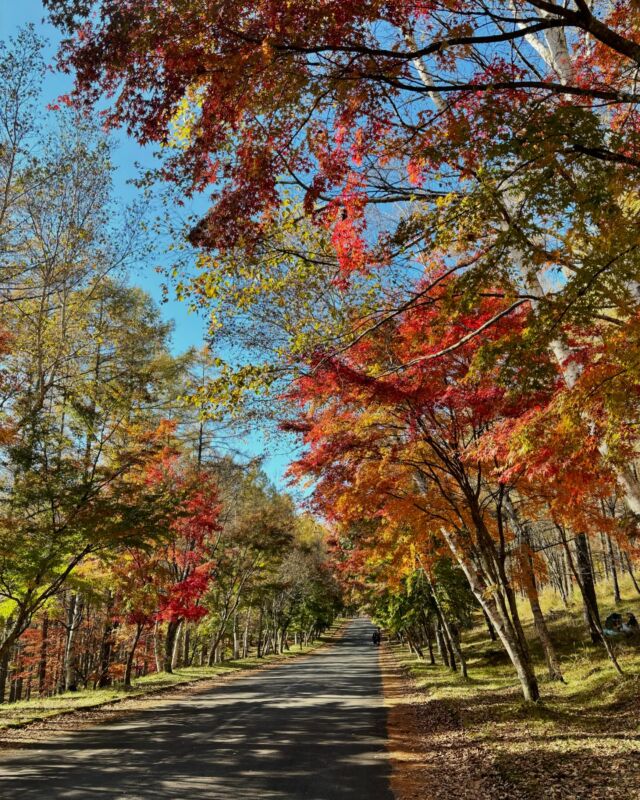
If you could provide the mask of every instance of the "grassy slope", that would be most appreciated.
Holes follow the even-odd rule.
[[[154,673],[134,680],[131,690],[118,686],[101,689],[70,692],[47,698],[38,698],[11,704],[0,704],[0,729],[23,726],[32,722],[83,709],[95,708],[125,699],[147,695],[173,687],[181,686],[205,680],[259,668],[272,663],[306,654],[320,646],[336,631],[336,627],[324,637],[312,645],[303,648],[296,646],[280,655],[269,655],[259,659],[255,657],[235,661],[230,660],[211,667],[198,667],[178,668],[172,674],[162,673]]]
[[[640,798],[640,640],[622,642],[616,645],[625,677],[618,677],[602,648],[590,644],[577,604],[568,612],[561,610],[552,594],[543,597],[543,607],[548,614],[551,633],[561,655],[566,684],[548,683],[541,650],[535,640],[530,614],[523,603],[521,611],[533,649],[544,702],[537,708],[523,704],[513,670],[498,644],[492,642],[481,626],[464,635],[471,679],[467,684],[441,666],[432,667],[397,649],[397,656],[428,695],[425,709],[421,716],[435,748],[446,739],[446,731],[464,731],[464,745],[484,759],[484,781],[488,771],[508,798]],[[623,579],[620,611],[633,611],[640,619],[640,596]],[[600,584],[602,619],[614,608],[607,585]]]

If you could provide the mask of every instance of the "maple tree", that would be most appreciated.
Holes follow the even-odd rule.
[[[637,256],[635,174],[637,167],[637,99],[629,76],[637,61],[637,8],[628,2],[612,10],[607,4],[523,2],[486,7],[466,2],[407,4],[404,0],[337,6],[334,2],[248,4],[240,2],[150,4],[134,11],[128,3],[95,4],[99,14],[90,16],[87,3],[50,0],[51,14],[71,35],[62,48],[61,65],[75,73],[76,87],[67,102],[94,104],[104,92],[113,99],[105,115],[109,125],[123,125],[142,142],[159,141],[168,155],[161,173],[187,192],[214,191],[212,210],[191,230],[191,241],[230,260],[231,282],[273,295],[272,280],[254,280],[274,256],[297,260],[313,275],[329,271],[343,289],[357,276],[388,268],[404,290],[387,303],[384,291],[361,323],[332,331],[314,326],[295,354],[309,356],[320,333],[344,346],[364,335],[372,317],[379,322],[420,298],[411,268],[428,252],[462,275],[456,305],[463,306],[508,277],[511,302],[499,315],[514,314],[524,301],[536,304],[525,346],[551,349],[570,388],[579,370],[570,343],[569,324],[604,319],[613,331],[637,314]],[[296,212],[327,233],[319,260],[308,237],[277,236],[289,202],[286,189],[299,201]],[[229,285],[215,258],[203,261],[192,290],[205,306]],[[275,380],[270,370],[245,365],[231,374],[233,402],[244,389]],[[640,491],[633,469],[623,460],[614,467],[630,511],[640,513]],[[401,204],[401,215],[381,214],[380,208]],[[609,444],[600,441],[600,455],[611,461]],[[545,275],[555,281],[552,293],[545,288]],[[258,270],[242,271],[247,258]]]
[[[297,381],[287,399],[303,408],[300,416],[284,426],[302,436],[308,451],[292,468],[296,476],[312,475],[316,481],[315,497],[320,511],[342,522],[382,518],[388,531],[378,531],[369,545],[374,551],[398,548],[409,565],[395,564],[401,575],[416,568],[409,547],[424,549],[423,558],[453,557],[466,576],[476,599],[513,661],[528,699],[537,699],[537,687],[515,601],[514,586],[526,592],[551,678],[562,678],[559,661],[540,606],[537,584],[546,573],[536,550],[531,526],[544,514],[574,530],[592,532],[616,529],[613,519],[603,525],[602,500],[616,493],[616,474],[611,467],[594,470],[601,433],[591,427],[584,413],[582,381],[591,388],[591,402],[603,402],[594,392],[589,365],[570,392],[547,352],[518,365],[503,359],[512,339],[518,340],[533,310],[523,306],[514,325],[514,315],[491,324],[482,341],[472,336],[460,347],[463,334],[498,316],[507,301],[498,293],[453,323],[437,302],[430,302],[436,290],[430,290],[420,308],[413,307],[338,357],[317,355],[315,367]],[[608,650],[592,599],[585,594],[586,608]],[[449,276],[437,291],[454,292],[456,280]],[[593,369],[600,375],[609,371],[604,358],[597,360]]]
[[[172,494],[186,493],[181,509],[177,509],[177,516],[170,526],[169,539],[163,546],[160,555],[156,556],[154,574],[160,585],[158,590],[160,594],[156,619],[167,622],[165,641],[164,671],[171,672],[175,639],[179,626],[187,622],[202,619],[208,612],[201,602],[213,577],[214,571],[212,560],[216,557],[217,535],[221,529],[218,520],[220,509],[218,502],[215,478],[197,470],[193,475],[175,476],[176,485],[170,490]]]
[[[170,673],[175,662],[174,650],[178,631],[182,625],[202,619],[208,612],[202,601],[214,574],[214,559],[217,543],[219,507],[215,477],[200,470],[195,470],[186,463],[180,463],[177,453],[165,448],[161,458],[154,462],[143,476],[143,483],[152,487],[156,508],[162,507],[166,510],[163,516],[158,515],[156,524],[151,520],[139,547],[127,547],[111,567],[115,588],[114,614],[134,629],[131,646],[127,656],[124,681],[126,686],[131,684],[131,673],[137,645],[144,630],[155,623],[166,623],[162,669]]]
[[[305,213],[330,231],[338,268],[346,276],[437,246],[467,258],[470,240],[475,240],[474,262],[483,272],[501,269],[502,256],[520,261],[526,291],[542,265],[568,270],[567,283],[553,307],[568,301],[575,314],[592,311],[617,278],[614,302],[635,302],[634,291],[620,291],[635,272],[635,239],[611,241],[612,233],[628,233],[615,223],[636,213],[631,183],[637,164],[636,97],[628,77],[638,57],[633,31],[638,11],[631,3],[612,10],[605,3],[560,5],[550,2],[497,3],[493,8],[466,2],[408,4],[404,0],[337,5],[331,0],[314,4],[219,2],[150,3],[135,10],[127,3],[96,3],[93,16],[84,2],[50,0],[51,16],[71,33],[60,54],[63,68],[74,71],[77,85],[68,102],[93,104],[103,93],[112,98],[106,117],[110,125],[123,125],[141,141],[170,145],[164,174],[191,192],[213,188],[215,205],[193,232],[193,240],[223,252],[237,246],[248,253],[269,234],[270,222],[285,201],[281,186],[289,186],[303,201]],[[408,207],[401,218],[379,221],[374,209],[401,202]]]
[[[477,346],[474,340],[450,359],[428,360],[428,352],[442,347],[442,332],[437,313],[428,307],[409,311],[398,324],[380,333],[380,341],[355,346],[342,361],[325,361],[313,375],[299,379],[295,400],[312,403],[310,417],[303,417],[304,437],[310,452],[297,463],[295,470],[314,473],[318,480],[317,494],[323,508],[370,516],[374,512],[392,518],[401,529],[417,516],[408,509],[413,505],[420,511],[415,527],[448,547],[467,577],[472,590],[494,625],[518,672],[526,698],[537,700],[538,690],[516,607],[513,587],[507,572],[508,535],[504,530],[501,512],[505,486],[488,484],[479,465],[463,459],[464,452],[501,413],[508,414],[518,407],[518,398],[510,397],[505,388],[474,380],[470,374],[470,358]],[[398,374],[393,365],[412,361],[416,346],[422,355],[413,368]],[[488,301],[481,312],[486,318],[494,315],[497,301]],[[471,327],[476,320],[460,320],[461,327]],[[497,512],[497,527],[488,512]],[[460,334],[454,329],[448,333],[453,339]],[[353,486],[355,496],[344,487]]]

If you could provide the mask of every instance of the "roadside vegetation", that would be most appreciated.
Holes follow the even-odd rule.
[[[636,36],[639,12],[634,3],[472,2],[413,3],[397,0],[345,3],[338,14],[334,1],[251,4],[231,0],[173,5],[154,2],[140,14],[124,2],[95,2],[95,15],[79,0],[46,0],[53,20],[66,35],[59,62],[77,81],[67,101],[73,108],[94,109],[106,96],[106,124],[123,127],[141,143],[158,145],[161,165],[154,177],[168,201],[196,195],[210,207],[174,232],[183,243],[170,270],[178,295],[208,317],[217,357],[213,374],[193,390],[193,399],[208,415],[245,414],[281,425],[302,447],[290,473],[313,486],[315,509],[333,524],[338,562],[350,578],[391,593],[418,570],[434,599],[464,583],[469,605],[480,605],[509,659],[525,700],[536,704],[542,691],[516,597],[524,591],[545,653],[545,673],[562,681],[562,664],[538,595],[547,584],[570,581],[583,600],[590,632],[618,672],[624,672],[597,607],[591,551],[601,540],[620,570],[637,570],[640,485],[638,478],[640,285],[637,176],[640,160],[640,102],[632,76],[640,61]],[[462,672],[467,671],[454,620],[441,608],[443,633]]]
[[[545,798],[631,798],[637,794],[637,739],[640,728],[640,641],[637,637],[617,640],[616,653],[626,672],[622,677],[614,670],[602,647],[593,644],[587,634],[579,602],[559,612],[557,595],[547,590],[540,596],[562,667],[565,683],[542,681],[543,704],[533,706],[523,703],[505,654],[490,637],[485,624],[476,614],[462,644],[470,675],[466,681],[444,664],[436,651],[436,664],[410,647],[405,637],[390,636],[389,644],[395,660],[410,679],[406,696],[398,702],[408,704],[402,719],[413,741],[405,740],[397,757],[399,800],[412,796],[408,787],[421,784],[436,799],[450,797],[454,789],[463,799],[477,797],[479,792],[522,800],[541,800]],[[599,583],[598,598],[604,616],[622,609],[639,615],[640,597],[629,579],[621,581],[621,603],[613,603],[608,582]],[[544,675],[545,661],[530,614],[523,608],[523,619],[537,671]]]

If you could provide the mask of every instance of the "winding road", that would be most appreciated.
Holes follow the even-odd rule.
[[[270,800],[394,800],[389,785],[390,766],[386,749],[386,719],[377,649],[370,644],[371,625],[363,620],[350,621],[343,637],[307,658],[295,659],[276,667],[247,675],[203,692],[127,716],[119,720],[55,738],[0,755],[0,799],[5,800],[94,799],[143,800]]]

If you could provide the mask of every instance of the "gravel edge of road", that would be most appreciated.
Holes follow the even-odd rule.
[[[387,708],[387,745],[391,767],[390,786],[396,800],[413,800],[424,797],[425,787],[418,774],[420,763],[420,741],[424,734],[419,723],[417,711],[418,706],[424,702],[424,697],[419,694],[415,684],[397,661],[388,645],[383,643],[379,655],[385,707]]]

